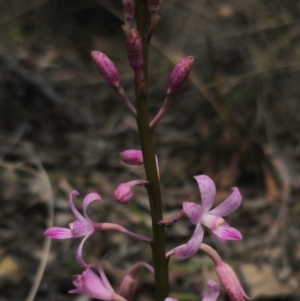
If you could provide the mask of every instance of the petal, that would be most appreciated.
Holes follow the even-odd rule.
[[[83,246],[85,242],[89,237],[95,233],[95,231],[92,231],[84,237],[79,246],[77,250],[76,257],[78,263],[81,267],[85,268],[89,268],[93,266],[93,264],[89,264],[85,263],[85,262],[82,257],[82,252]]]
[[[242,238],[242,234],[236,229],[232,227],[231,227],[226,223],[224,223],[224,224],[218,227],[214,230],[212,231],[216,236],[219,241],[224,244],[228,240],[241,240]]]
[[[229,197],[223,202],[215,208],[213,210],[209,211],[209,214],[213,215],[222,216],[220,217],[226,216],[237,210],[241,203],[242,199],[242,197],[237,187],[233,187],[232,189],[233,191]]]
[[[107,290],[113,292],[113,289],[108,280],[105,274],[103,267],[103,259],[102,259],[99,264],[99,273],[101,278],[104,285]]]
[[[81,214],[76,208],[74,204],[72,199],[73,197],[74,196],[79,195],[79,192],[78,192],[74,190],[74,191],[71,192],[69,198],[69,204],[72,211],[76,218],[81,221],[85,220],[85,219]]]
[[[47,229],[45,233],[44,234],[45,236],[50,237],[54,239],[65,239],[72,238],[74,237],[70,229],[66,228],[58,227],[52,227],[48,229]]]
[[[199,249],[203,239],[204,233],[203,229],[201,225],[202,224],[198,224],[193,235],[186,245],[184,245],[174,249],[174,254],[181,258],[188,258],[194,255]]]
[[[217,300],[220,293],[220,285],[216,282],[212,280],[209,280],[207,283],[208,289],[201,294],[202,298],[203,297],[202,301],[215,301]]]
[[[89,204],[94,201],[97,200],[101,202],[103,202],[101,196],[99,194],[95,193],[91,193],[89,194],[84,198],[83,203],[83,210],[86,221],[87,220],[91,223],[93,223],[89,218],[87,215],[86,211]]]
[[[212,179],[205,175],[194,176],[198,184],[201,196],[202,205],[204,209],[205,212],[209,212],[208,211],[212,206],[214,202],[216,195],[216,188],[214,183],[212,180]]]
[[[204,213],[204,209],[199,205],[195,203],[191,202],[183,202],[183,207],[184,211],[192,223],[196,225],[200,222]]]
[[[177,301],[179,300],[173,297],[168,297],[163,301]]]

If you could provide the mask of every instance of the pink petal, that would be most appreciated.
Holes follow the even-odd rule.
[[[74,237],[70,229],[66,228],[58,227],[52,227],[48,229],[47,229],[45,233],[44,234],[45,236],[50,237],[54,239],[65,239],[72,238]]]
[[[188,242],[188,243],[183,246],[178,247],[174,249],[174,254],[181,258],[188,258],[194,255],[199,249],[203,239],[204,233],[203,229],[200,223],[196,226],[196,228],[193,235],[189,241]]]
[[[217,300],[220,293],[220,285],[216,282],[212,280],[209,280],[207,283],[208,289],[201,294],[202,298],[203,297],[202,301],[215,301]]]
[[[242,238],[242,234],[236,229],[232,227],[231,227],[226,223],[225,223],[221,226],[217,227],[217,229],[211,231],[217,236],[217,238],[220,242],[224,244],[228,240],[241,240]]]
[[[173,297],[168,297],[163,301],[177,301],[179,300]]]
[[[222,216],[220,217],[226,216],[237,210],[241,203],[242,199],[242,197],[237,187],[233,187],[232,189],[233,191],[229,197],[223,202],[215,208],[213,210],[209,211],[209,214],[213,215]]]
[[[200,223],[201,220],[204,213],[204,209],[199,205],[195,203],[191,202],[183,202],[183,207],[184,211],[189,218],[192,223],[196,225]]]
[[[69,204],[72,211],[76,218],[81,221],[84,221],[85,219],[81,214],[76,208],[74,204],[72,199],[74,195],[75,196],[79,195],[79,192],[75,191],[75,190],[71,192],[69,198]]]
[[[103,283],[105,287],[108,291],[113,291],[113,289],[108,280],[105,274],[103,267],[103,259],[102,259],[99,264],[99,273]]]
[[[212,206],[214,202],[216,195],[216,188],[214,183],[212,180],[212,179],[205,175],[194,176],[198,184],[200,191],[201,196],[202,206],[203,207],[205,212],[208,212],[209,210]]]
[[[84,198],[83,203],[83,210],[85,219],[91,223],[93,223],[89,218],[87,215],[86,211],[89,204],[94,201],[97,200],[101,202],[102,202],[101,196],[99,194],[95,193],[91,193],[89,194]]]
[[[93,266],[93,264],[87,264],[83,259],[82,254],[83,246],[85,242],[89,237],[95,233],[95,231],[92,231],[84,237],[79,246],[77,250],[76,257],[78,263],[81,267],[85,268],[89,268]]]

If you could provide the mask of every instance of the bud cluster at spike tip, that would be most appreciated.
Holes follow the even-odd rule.
[[[173,96],[177,94],[183,83],[184,83],[188,76],[190,72],[192,65],[194,61],[194,57],[193,56],[189,56],[180,61],[174,68],[170,75],[168,83],[167,94],[173,95]]]
[[[104,54],[102,52],[96,51],[92,51],[92,53],[91,54],[96,67],[99,72],[107,82],[113,89],[117,89],[120,87],[121,79],[118,71],[116,67],[112,61]]]
[[[126,39],[126,49],[130,65],[134,70],[141,69],[143,65],[142,43],[141,38],[138,31],[135,29],[131,29]]]

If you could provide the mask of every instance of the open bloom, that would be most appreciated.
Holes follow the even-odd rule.
[[[238,230],[228,225],[222,217],[226,216],[237,210],[241,203],[242,199],[240,192],[236,187],[232,188],[233,191],[229,197],[222,203],[212,210],[210,210],[214,202],[216,194],[216,188],[212,179],[205,175],[194,176],[199,186],[202,202],[202,206],[192,202],[184,202],[182,207],[192,223],[196,225],[196,228],[194,234],[186,245],[174,249],[174,253],[179,257],[186,258],[193,256],[198,251],[203,239],[204,231],[202,225],[204,225],[212,230],[214,234],[220,242],[224,243],[228,240],[242,240],[242,235]]]
[[[84,294],[90,297],[101,300],[105,300],[126,301],[121,296],[115,293],[106,276],[104,272],[102,262],[100,262],[99,267],[99,271],[100,277],[93,272],[89,267],[80,275],[75,275],[73,283],[77,287],[68,293],[77,293]]]
[[[88,206],[92,201],[97,200],[102,202],[100,195],[96,193],[91,193],[86,196],[83,201],[83,210],[84,216],[77,210],[73,202],[72,197],[80,194],[76,191],[72,191],[69,198],[69,204],[71,209],[77,220],[76,220],[70,224],[70,228],[52,227],[46,230],[45,236],[50,237],[54,239],[62,239],[75,238],[85,236],[80,245],[77,251],[76,257],[79,264],[84,267],[90,267],[91,265],[86,264],[83,260],[82,256],[82,252],[83,246],[88,237],[98,231],[95,228],[94,224],[87,215],[86,211]]]

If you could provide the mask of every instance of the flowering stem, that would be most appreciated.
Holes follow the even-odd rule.
[[[150,39],[146,36],[149,16],[147,6],[147,0],[141,0],[136,2],[137,6],[136,14],[137,22],[137,28],[142,39],[143,51],[143,55],[144,85],[140,84],[137,77],[135,81],[136,105],[137,111],[137,123],[143,156],[146,177],[150,184],[146,186],[150,205],[152,224],[153,239],[152,248],[153,264],[155,276],[155,301],[163,301],[168,295],[168,266],[165,254],[165,231],[164,227],[159,226],[158,223],[162,218],[162,205],[160,187],[155,157],[153,132],[149,125],[149,111],[148,88],[148,56]]]
[[[97,231],[106,231],[110,230],[117,231],[121,232],[135,239],[146,242],[151,243],[152,243],[152,240],[149,238],[145,236],[134,233],[123,227],[117,224],[111,223],[94,223],[94,229]]]

